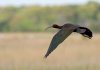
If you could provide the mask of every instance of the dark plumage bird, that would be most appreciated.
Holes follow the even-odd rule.
[[[59,29],[61,30],[56,34],[55,35],[52,40],[49,47],[47,52],[45,56],[46,59],[50,53],[54,50],[55,50],[57,46],[63,42],[72,32],[76,32],[79,33],[85,37],[89,38],[90,40],[92,38],[92,34],[91,30],[85,27],[81,27],[81,26],[68,23],[69,24],[63,24],[65,25],[61,26],[55,24],[51,26],[51,27]],[[49,27],[49,28],[50,28],[50,27]]]

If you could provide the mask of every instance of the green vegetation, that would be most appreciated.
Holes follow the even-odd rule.
[[[87,4],[83,5],[72,5],[56,6],[30,6],[14,7],[11,6],[7,7],[0,7],[0,32],[31,32],[44,31],[44,30],[47,26],[51,26],[50,25],[55,23],[59,24],[63,24],[67,22],[72,22],[74,24],[79,24],[84,26],[88,26],[92,31],[99,32],[100,30],[100,4],[99,4],[95,2],[88,2]]]

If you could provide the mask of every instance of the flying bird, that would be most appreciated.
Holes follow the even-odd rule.
[[[85,27],[82,27],[78,25],[70,24],[72,23],[69,23],[65,24],[61,26],[57,25],[58,24],[54,24],[51,26],[47,28],[49,28],[53,27],[54,28],[60,29],[59,32],[55,34],[51,42],[46,54],[45,53],[45,58],[47,58],[52,51],[53,53],[53,49],[54,51],[60,43],[61,44],[72,32],[80,33],[79,34],[83,35],[83,36],[88,38],[91,39],[93,37],[92,34],[91,30]]]

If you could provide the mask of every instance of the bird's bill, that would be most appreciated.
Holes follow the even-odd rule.
[[[50,27],[45,28],[45,30],[50,29],[48,28],[52,28],[52,26],[48,26]]]

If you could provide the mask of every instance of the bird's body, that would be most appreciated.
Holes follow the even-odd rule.
[[[52,26],[50,27],[56,28],[61,30],[53,37],[53,38],[51,42],[47,52],[45,56],[45,58],[54,50],[55,50],[57,46],[65,40],[72,32],[76,32],[81,34],[85,37],[88,37],[90,40],[92,37],[92,33],[88,28],[79,26],[80,25],[75,25],[68,23],[70,24],[64,24],[63,26],[59,26],[55,24]]]

